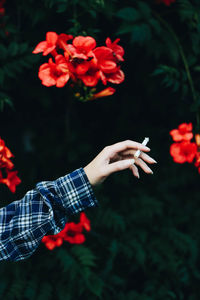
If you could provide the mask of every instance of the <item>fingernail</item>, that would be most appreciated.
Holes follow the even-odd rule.
[[[151,174],[153,174],[153,171],[151,171]]]
[[[153,159],[152,159],[154,163],[157,163],[157,161]]]
[[[137,176],[138,180],[140,177],[138,173]]]

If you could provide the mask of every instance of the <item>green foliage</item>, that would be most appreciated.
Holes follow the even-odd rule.
[[[119,10],[116,15],[119,18],[123,21],[121,27],[118,31],[118,34],[130,34],[131,39],[130,39],[132,43],[137,43],[142,45],[143,44],[148,41],[152,38],[152,32],[151,27],[154,27],[156,24],[156,20],[153,19],[151,14],[151,10],[150,6],[146,3],[142,1],[139,2],[135,1],[135,6],[133,7],[126,7]],[[157,25],[159,26],[158,22]]]
[[[22,182],[15,196],[9,194],[2,184],[0,191],[1,206],[21,197],[38,182],[45,179],[50,180],[86,164],[105,146],[127,138],[141,141],[143,136],[149,136],[152,155],[158,162],[153,176],[140,173],[140,180],[132,178],[129,171],[113,175],[100,187],[94,188],[100,207],[85,211],[91,221],[92,231],[86,233],[86,242],[81,245],[72,245],[66,242],[60,247],[50,251],[42,244],[32,257],[22,262],[15,263],[5,262],[0,264],[0,298],[7,300],[47,299],[72,300],[94,299],[139,300],[199,300],[200,295],[199,248],[200,244],[199,175],[196,168],[187,164],[178,165],[173,162],[169,154],[169,147],[172,142],[168,132],[183,122],[195,122],[194,114],[199,113],[200,103],[200,20],[199,16],[200,4],[198,0],[178,0],[170,6],[158,5],[153,1],[85,0],[81,1],[53,0],[43,0],[39,2],[32,0],[6,1],[6,16],[0,19],[0,107],[1,111],[0,126],[1,130],[0,135],[8,144],[15,156],[15,163]],[[43,87],[37,77],[38,67],[48,58],[32,54],[34,47],[44,39],[47,31],[52,31],[95,36],[100,45],[109,36],[113,41],[117,36],[121,39],[120,44],[125,48],[125,58],[124,67],[126,78],[113,97],[85,103],[72,99],[68,87],[61,89]]]
[[[164,65],[159,65],[155,71],[151,74],[154,76],[162,75],[164,77],[162,81],[162,84],[166,87],[167,87],[171,88],[173,92],[177,92],[180,88],[180,79],[181,75],[185,82],[184,83],[186,87],[186,91],[187,89],[187,81],[186,83],[187,78],[185,74],[185,72],[184,71],[182,75],[176,68]]]

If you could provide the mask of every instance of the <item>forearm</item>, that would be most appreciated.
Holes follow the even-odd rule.
[[[36,249],[40,243],[43,236],[47,234],[55,234],[62,230],[69,216],[77,213],[89,207],[96,206],[98,204],[84,170],[80,168],[69,174],[51,182],[41,182],[37,184],[35,189],[29,192],[20,200],[12,203],[4,208],[0,209],[0,260],[6,259],[17,260],[21,260],[31,255]]]

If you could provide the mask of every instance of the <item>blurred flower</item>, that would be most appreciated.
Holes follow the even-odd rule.
[[[107,81],[114,84],[119,84],[123,82],[125,77],[123,71],[119,69],[117,71],[109,74],[101,74],[101,78],[103,83],[106,84],[107,82]]]
[[[198,169],[199,174],[200,172],[200,134],[196,134],[195,136],[195,140],[197,145],[197,151],[195,159],[195,165]]]
[[[198,147],[200,147],[200,134],[196,134],[195,136],[195,140]]]
[[[97,59],[97,65],[100,70],[101,79],[104,85],[106,85],[108,81],[109,82],[116,84],[119,84],[123,82],[124,78],[124,73],[120,70],[120,66],[118,66],[118,62],[117,62],[112,50],[113,49],[103,46],[101,47],[97,47],[94,51],[95,56]]]
[[[66,84],[70,77],[69,72],[68,66],[65,59],[62,55],[57,55],[55,58],[55,64],[52,59],[51,57],[49,60],[49,62],[44,64],[40,66],[38,75],[41,80],[42,80],[42,84],[48,87],[55,85],[58,87],[62,87]]]
[[[81,212],[80,215],[80,223],[83,227],[84,228],[88,231],[90,231],[91,230],[90,221],[87,217],[85,213],[83,212]]]
[[[58,235],[52,235],[44,236],[42,239],[42,241],[49,250],[53,250],[56,247],[58,247],[62,245],[63,241],[64,240],[60,237],[60,233],[56,234]]]
[[[47,32],[46,36],[46,40],[41,42],[37,45],[33,51],[34,55],[35,54],[42,52],[44,56],[49,54],[51,52],[56,48],[56,45],[58,37],[57,33],[53,32]]]
[[[170,135],[171,135],[173,140],[177,142],[185,140],[185,141],[189,141],[193,138],[192,127],[192,123],[186,124],[188,123],[183,123],[178,126],[178,129],[174,129],[170,131]]]
[[[156,0],[157,5],[158,4],[162,3],[166,5],[166,6],[170,6],[172,2],[173,3],[177,0]]]
[[[118,69],[117,63],[116,62],[114,58],[112,49],[111,49],[107,47],[103,46],[101,47],[97,47],[94,51],[95,56],[97,59],[97,63],[100,70],[105,73],[112,73],[117,71]]]
[[[62,234],[63,240],[67,241],[72,244],[80,244],[84,242],[85,241],[85,237],[82,233],[83,227],[81,223],[76,224],[72,222],[66,224],[64,229],[62,230]]]
[[[0,17],[5,15],[5,7],[4,9],[5,0],[0,0]]]
[[[122,48],[119,44],[118,46],[118,42],[121,40],[119,38],[117,39],[113,42],[112,43],[110,38],[107,38],[106,41],[106,46],[111,49],[113,50],[113,54],[119,62],[120,61],[124,61],[123,57],[124,53],[124,51],[123,46]]]
[[[5,146],[5,142],[0,138],[0,168],[12,169],[14,166],[14,165],[10,159],[10,158],[14,156],[13,155],[9,149]]]
[[[57,44],[60,44],[61,41],[66,42],[74,37],[72,35],[68,35],[64,34],[58,35],[57,33],[53,32],[47,32],[46,36],[46,40],[39,43],[35,48],[32,53],[36,54],[42,52],[43,52],[44,57],[45,56],[52,52],[52,51],[56,49]]]
[[[100,78],[100,72],[98,68],[97,68],[92,64],[90,64],[90,66],[86,73],[82,74],[84,75],[79,75],[78,78],[80,78],[85,85],[91,87],[93,87],[97,85]]]
[[[114,94],[116,90],[114,88],[110,87],[109,87],[105,89],[95,94],[94,94],[90,100],[92,100],[103,97],[112,95]]]
[[[195,165],[198,169],[199,174],[200,172],[200,152],[197,152],[196,154],[195,161]]]
[[[49,235],[42,237],[42,241],[49,250],[53,250],[56,247],[58,247],[62,245],[64,240],[72,244],[81,244],[85,241],[85,237],[83,233],[82,233],[84,228],[85,229],[89,231],[91,230],[90,221],[84,212],[81,212],[80,217],[80,222],[77,224],[73,222],[66,223],[64,229],[57,234],[55,235]]]
[[[89,36],[78,36],[76,37],[75,37],[72,43],[72,45],[70,44],[66,45],[65,49],[68,54],[70,55],[70,59],[72,60],[76,58],[82,59],[84,60],[88,60],[88,58],[93,58],[93,52],[92,50],[96,47],[96,43],[95,39]]]
[[[7,170],[6,173],[7,171],[7,177],[5,178],[3,178],[1,171],[0,174],[0,183],[2,183],[6,184],[12,193],[15,193],[16,191],[16,186],[20,184],[21,182],[20,178],[17,175],[18,172],[16,171],[11,171]]]
[[[5,142],[0,138],[0,169],[4,170],[2,171],[4,172],[0,171],[0,183],[5,184],[7,185],[11,192],[15,193],[16,189],[16,186],[21,183],[21,181],[17,174],[19,172],[10,170],[14,168],[14,165],[10,159],[13,155],[9,149],[5,146]],[[8,177],[4,177],[3,174],[6,174],[7,176]]]
[[[183,163],[187,162],[192,163],[196,155],[197,151],[197,147],[196,143],[192,143],[188,141],[183,141],[179,143],[173,143],[170,147],[170,153],[176,163]]]

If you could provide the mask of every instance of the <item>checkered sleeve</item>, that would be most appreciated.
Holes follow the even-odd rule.
[[[43,236],[47,234],[56,234],[63,229],[70,215],[75,214],[84,210],[88,207],[94,207],[99,205],[94,195],[92,188],[82,167],[67,175],[60,178],[54,181],[47,181],[41,182],[36,185],[36,188],[26,193],[26,195],[20,200],[13,202],[7,206],[0,209],[0,260],[10,260],[15,261],[22,260],[29,257],[36,249],[40,243]]]

